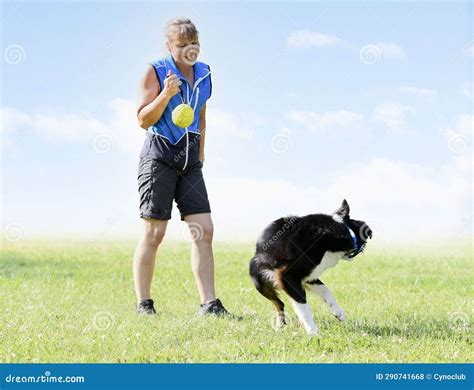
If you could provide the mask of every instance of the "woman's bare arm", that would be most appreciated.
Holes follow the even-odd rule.
[[[160,90],[160,86],[154,68],[150,64],[140,82],[139,90],[137,114],[138,122],[141,128],[146,129],[158,121],[162,115],[171,98],[179,92],[179,87],[182,83],[176,75],[171,74],[171,71],[168,72],[168,77],[164,80],[165,85],[162,92]]]

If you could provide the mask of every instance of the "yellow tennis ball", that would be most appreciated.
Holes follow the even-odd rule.
[[[194,112],[190,105],[184,103],[177,106],[172,112],[172,119],[174,124],[179,127],[184,128],[188,127],[193,123],[194,119]]]

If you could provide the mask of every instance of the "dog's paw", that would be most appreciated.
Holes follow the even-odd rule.
[[[338,307],[333,310],[333,314],[336,318],[337,319],[342,322],[346,321],[346,317],[344,311],[339,307]]]
[[[276,319],[275,327],[277,330],[281,329],[287,325],[286,319],[283,317],[282,319],[281,317]]]

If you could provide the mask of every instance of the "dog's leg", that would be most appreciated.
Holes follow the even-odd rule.
[[[275,288],[274,281],[274,271],[264,271],[252,265],[251,264],[250,274],[255,286],[260,293],[265,297],[272,302],[275,307],[276,311],[275,327],[279,329],[285,325],[286,325],[284,310],[284,303],[279,299],[278,294]]]
[[[265,293],[269,296],[267,296],[271,301],[275,307],[276,311],[276,316],[275,325],[277,329],[279,329],[283,327],[286,323],[284,308],[284,304],[278,297],[276,290],[272,287],[267,287],[267,292]]]
[[[290,275],[283,275],[280,281],[286,293],[290,296],[291,300],[292,306],[299,320],[305,329],[308,335],[315,336],[319,334],[318,328],[314,321],[311,309],[306,300],[306,293],[300,280]]]
[[[296,300],[291,299],[292,306],[299,320],[305,329],[308,335],[315,336],[319,335],[319,331],[317,326],[314,321],[312,314],[311,308],[307,302],[303,303],[295,301]]]
[[[314,280],[306,281],[305,283],[309,290],[317,295],[328,305],[331,312],[337,319],[341,321],[345,321],[346,319],[344,312],[337,303],[334,297],[329,289],[325,286],[323,282],[318,279]]]

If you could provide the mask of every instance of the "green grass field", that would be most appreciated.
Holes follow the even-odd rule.
[[[298,324],[288,304],[292,324],[277,332],[272,328],[273,306],[256,292],[247,273],[249,259],[253,254],[253,244],[215,243],[215,252],[218,296],[230,310],[245,317],[240,323],[220,318],[202,318],[196,315],[198,297],[189,262],[190,243],[165,242],[159,252],[152,292],[159,316],[136,316],[132,271],[132,260],[135,242],[39,241],[23,241],[12,243],[4,241],[0,255],[1,362],[461,362],[472,361],[472,290],[473,274],[471,241],[410,248],[368,246],[366,252],[351,263],[343,262],[322,276],[348,317],[347,323],[340,323],[332,317],[323,303],[315,295],[309,298],[322,338],[308,338]]]

